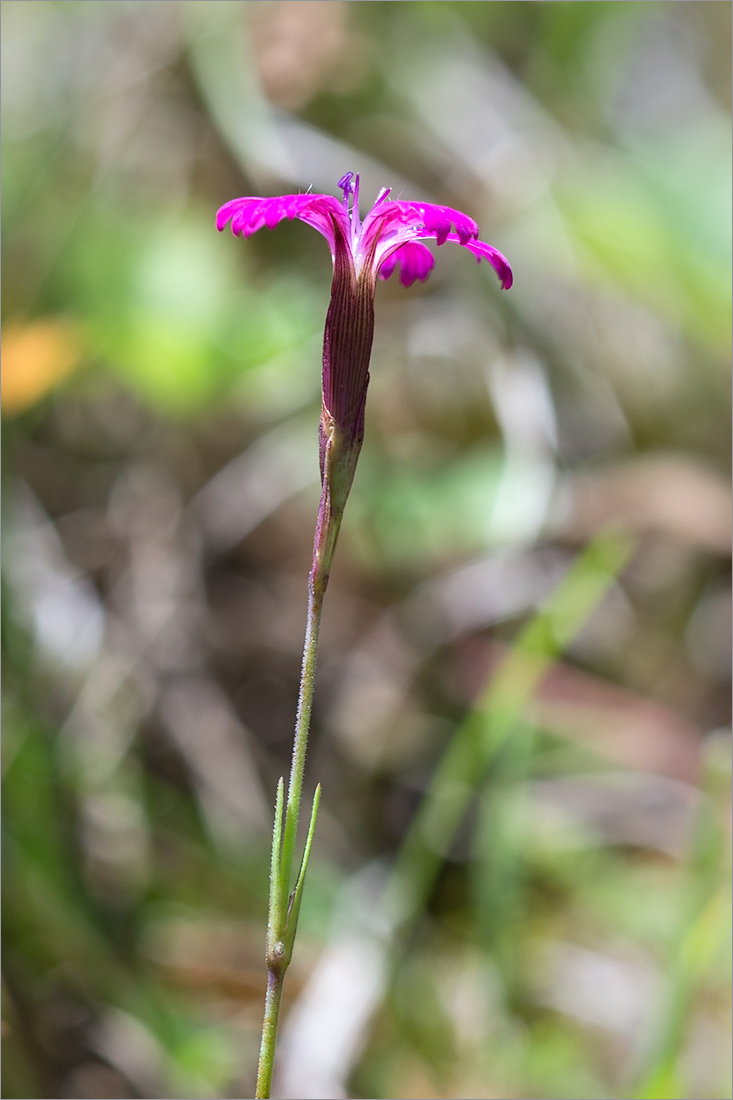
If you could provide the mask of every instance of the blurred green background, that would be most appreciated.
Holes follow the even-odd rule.
[[[264,989],[264,932],[271,805],[290,753],[317,492],[320,343],[331,277],[327,245],[307,226],[287,223],[244,242],[214,231],[215,209],[237,195],[333,190],[344,171],[361,171],[364,210],[381,187],[464,209],[514,265],[515,288],[501,293],[493,271],[448,245],[424,286],[380,285],[366,437],[328,592],[307,782],[325,789],[286,1003],[274,1095],[293,1098],[730,1097],[729,897],[730,691],[730,3],[207,1],[9,2],[2,3],[4,550],[4,1097],[251,1097]]]

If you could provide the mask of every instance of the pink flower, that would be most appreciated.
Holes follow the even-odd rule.
[[[472,218],[450,207],[420,202],[389,201],[390,189],[385,187],[362,222],[358,209],[359,177],[347,172],[338,183],[344,194],[341,201],[330,195],[309,193],[268,198],[248,197],[231,200],[218,210],[216,224],[220,232],[230,221],[233,234],[249,237],[263,227],[274,228],[282,219],[300,219],[325,236],[333,257],[334,273],[324,335],[321,418],[319,428],[322,490],[311,579],[312,591],[324,592],[332,553],[363,440],[365,407],[374,322],[374,299],[377,276],[387,280],[400,264],[400,280],[405,287],[428,277],[434,265],[434,256],[420,240],[433,238],[439,246],[448,241],[463,246],[479,260],[486,259],[496,271],[505,290],[512,286],[512,271],[505,257],[494,247],[478,239],[478,227]]]
[[[428,277],[435,263],[432,252],[419,240],[434,238],[439,246],[449,240],[467,248],[478,260],[485,259],[493,266],[499,276],[503,289],[510,289],[513,279],[510,265],[502,254],[491,245],[478,240],[478,226],[470,217],[450,207],[420,202],[389,201],[390,188],[383,188],[362,223],[358,210],[359,177],[347,172],[337,184],[345,192],[341,201],[331,195],[309,193],[265,198],[252,197],[230,200],[217,213],[217,229],[222,230],[230,221],[233,234],[248,237],[263,227],[272,229],[284,218],[301,220],[318,230],[328,241],[334,261],[341,241],[346,248],[354,275],[359,278],[365,273],[374,281],[377,275],[386,281],[400,263],[400,280],[405,287]]]

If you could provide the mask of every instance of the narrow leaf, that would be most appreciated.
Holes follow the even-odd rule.
[[[304,884],[315,828],[321,793],[321,787],[318,783],[315,792],[306,841],[299,871],[298,878],[289,903],[287,920],[286,939],[288,954],[292,951],[298,920]]]
[[[284,796],[284,781],[282,776],[278,783],[276,801],[271,857],[269,899],[268,908],[268,942],[280,939],[282,933],[281,876],[280,859],[282,835]]]

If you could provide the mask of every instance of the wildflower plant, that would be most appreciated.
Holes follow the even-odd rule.
[[[324,334],[319,451],[322,490],[316,525],[312,566],[309,574],[307,623],[287,800],[282,777],[278,783],[271,861],[266,956],[268,979],[256,1091],[257,1100],[270,1097],[279,1010],[285,973],[290,964],[320,797],[320,784],[316,787],[303,855],[294,876],[296,840],[313,694],[322,606],[337,538],[362,444],[374,322],[374,301],[377,279],[388,279],[399,266],[399,278],[404,287],[426,279],[434,266],[434,256],[422,240],[457,243],[495,269],[505,290],[512,286],[512,271],[505,257],[494,247],[478,239],[478,225],[465,214],[448,206],[412,201],[390,201],[391,188],[383,188],[363,222],[359,213],[359,176],[348,172],[337,183],[344,197],[307,193],[268,198],[246,197],[231,200],[217,211],[217,228],[222,231],[229,222],[235,236],[249,237],[263,227],[273,229],[282,219],[298,219],[315,228],[327,239],[333,259],[333,278]]]

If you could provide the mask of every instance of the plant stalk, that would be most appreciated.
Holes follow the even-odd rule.
[[[284,914],[287,910],[301,798],[313,697],[323,597],[323,592],[317,593],[311,575],[309,582],[308,605],[306,630],[294,737],[291,762],[281,860],[281,906]]]
[[[278,1022],[284,975],[284,971],[277,973],[272,969],[268,968],[268,977],[256,1088],[256,1100],[269,1100],[271,1089]]]
[[[314,688],[322,607],[329,576],[331,563],[341,521],[341,514],[332,512],[329,486],[326,482],[323,492],[316,531],[312,569],[309,576],[307,621],[286,807],[283,820],[283,782],[279,783],[273,836],[266,958],[268,977],[256,1088],[256,1100],[269,1100],[271,1089],[278,1023],[284,978],[292,954],[306,869],[309,858],[320,794],[320,786],[316,788],[306,843],[297,878],[293,887],[293,867]]]

